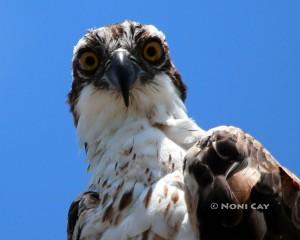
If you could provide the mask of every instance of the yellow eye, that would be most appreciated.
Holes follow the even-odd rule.
[[[81,68],[82,69],[86,71],[91,71],[95,70],[98,66],[99,62],[99,60],[97,56],[94,52],[92,52],[88,51],[90,52],[85,52],[81,55],[79,59],[79,63]]]
[[[156,41],[152,41],[148,43],[147,42],[143,49],[143,57],[148,61],[152,62],[156,62],[160,60],[162,60],[161,59],[163,55],[163,49],[160,43]]]

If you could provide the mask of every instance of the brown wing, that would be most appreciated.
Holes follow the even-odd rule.
[[[279,164],[271,154],[254,138],[240,129],[235,127],[227,126],[222,126],[209,130],[206,134],[187,154],[186,161],[190,172],[190,176],[195,178],[199,184],[199,195],[205,196],[205,200],[199,196],[199,202],[198,209],[202,205],[208,205],[207,200],[210,204],[212,200],[221,204],[225,201],[238,205],[241,204],[246,204],[249,209],[242,211],[242,217],[236,218],[239,220],[234,227],[227,227],[222,223],[220,223],[220,233],[229,237],[233,234],[237,235],[238,229],[244,228],[248,229],[249,235],[246,229],[239,237],[247,237],[247,239],[300,239],[300,182],[298,178],[288,170]],[[250,232],[251,226],[254,226],[255,222],[260,222],[259,224],[265,226],[259,229],[254,227],[258,232],[258,235],[251,237]],[[219,216],[211,221],[216,224],[221,218],[229,214],[225,211],[220,211]],[[246,224],[248,214],[257,214],[257,218],[253,222],[249,221]],[[199,171],[199,164],[208,167],[210,173],[203,171]],[[216,238],[222,236],[214,230],[207,239],[214,239],[213,234],[218,234]],[[220,179],[226,182],[222,190],[219,186]],[[207,183],[207,175],[211,175],[210,179],[214,179]],[[205,213],[205,209],[202,213],[198,211],[198,217]],[[205,225],[206,218],[199,222]],[[218,196],[222,196],[222,200],[218,200]],[[250,209],[253,205],[257,209]],[[202,187],[203,182],[207,185]]]
[[[81,215],[87,210],[95,207],[99,201],[99,197],[98,193],[91,191],[87,191],[82,194],[73,201],[69,209],[68,215],[67,232],[67,239],[70,240],[80,239],[80,232],[81,230],[79,225],[78,227],[78,221]]]
[[[282,188],[283,196],[283,200],[285,204],[291,211],[291,219],[293,223],[297,228],[298,229],[300,229],[300,182],[298,178],[292,173],[288,170],[281,166],[280,167],[280,173]]]
[[[72,240],[73,235],[75,226],[77,222],[78,218],[79,204],[80,200],[77,200],[73,201],[69,209],[68,215],[67,232],[67,238],[68,240]]]

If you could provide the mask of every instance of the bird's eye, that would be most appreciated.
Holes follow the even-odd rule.
[[[163,53],[163,48],[159,42],[157,41],[153,41],[146,43],[146,44],[143,49],[143,55],[144,59],[145,59],[150,62],[157,62],[162,59]]]
[[[98,67],[99,61],[98,57],[97,56],[94,52],[88,51],[82,54],[79,59],[79,63],[82,70],[89,71],[93,71]]]

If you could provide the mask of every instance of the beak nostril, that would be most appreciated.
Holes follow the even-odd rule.
[[[111,64],[111,60],[109,58],[108,62],[107,60],[104,66],[104,71],[107,71],[109,68]]]

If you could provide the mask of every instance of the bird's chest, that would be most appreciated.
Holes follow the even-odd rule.
[[[169,173],[182,169],[183,158],[185,154],[185,150],[165,136],[163,132],[153,127],[142,124],[134,124],[122,129],[121,129],[108,139],[102,140],[96,148],[93,161],[97,162],[92,179],[91,184],[92,184],[101,191],[103,188],[108,187],[119,181],[134,181],[148,186],[152,184],[162,177]]]
[[[98,161],[97,167],[94,168],[95,173],[92,178],[90,186],[90,190],[99,192],[99,206],[98,210],[103,222],[107,222],[111,224],[118,224],[123,218],[129,214],[134,204],[143,192],[152,186],[159,180],[168,174],[177,170],[181,173],[183,158],[185,154],[185,150],[169,139],[159,130],[154,128],[142,125],[127,128],[120,131],[104,143],[103,141],[97,148],[98,152],[94,157],[94,161]]]

